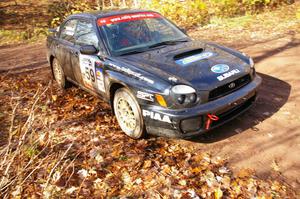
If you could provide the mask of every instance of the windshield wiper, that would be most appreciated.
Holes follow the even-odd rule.
[[[120,56],[129,55],[141,53],[146,51],[144,50],[133,50],[128,52],[122,53],[118,56]]]
[[[152,48],[165,45],[174,45],[180,42],[188,42],[188,40],[186,39],[182,40],[170,40],[164,41],[154,44],[153,44],[149,46],[148,47],[148,48]]]
[[[174,45],[181,42],[186,42],[190,41],[186,39],[181,39],[179,40],[169,40],[161,42],[154,44],[151,45],[146,48],[138,50],[134,50],[127,52],[119,54],[119,56],[129,55],[141,53],[147,51],[149,49],[154,48],[159,46],[170,45]]]

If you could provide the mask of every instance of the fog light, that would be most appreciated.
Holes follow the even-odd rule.
[[[191,94],[189,98],[191,103],[195,103],[196,101],[196,94]]]
[[[186,96],[184,95],[180,95],[177,99],[178,103],[183,104],[185,100]]]
[[[186,119],[181,121],[180,126],[180,127],[184,134],[185,133],[194,132],[199,130],[202,126],[202,120],[203,120],[201,116],[198,117]]]

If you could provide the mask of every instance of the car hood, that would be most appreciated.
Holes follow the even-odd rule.
[[[118,57],[119,61],[127,63],[153,74],[155,76],[170,82],[172,84],[187,84],[192,86],[198,90],[210,90],[224,84],[234,80],[250,72],[250,66],[239,56],[233,55],[232,51],[240,55],[238,52],[233,50],[227,51],[225,47],[198,41],[190,41],[188,42],[182,43],[175,45],[168,46],[136,54]],[[220,73],[212,72],[212,67],[220,64],[230,66],[226,72],[216,71]],[[234,69],[235,73],[224,79],[218,77],[221,75],[225,75]]]

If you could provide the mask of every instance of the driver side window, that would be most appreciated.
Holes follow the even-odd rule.
[[[76,44],[81,46],[84,45],[94,45],[98,50],[99,48],[99,43],[98,38],[94,29],[92,23],[85,21],[78,21],[77,27],[75,33],[75,42]]]

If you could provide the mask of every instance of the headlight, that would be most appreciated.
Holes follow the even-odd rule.
[[[173,87],[172,86],[171,91],[172,95],[176,102],[177,103],[181,105],[187,105],[187,106],[192,104],[196,102],[197,100],[196,90],[193,88],[189,86],[185,85],[177,85]]]
[[[189,94],[197,92],[195,90],[195,89],[189,86],[185,85],[177,85],[173,87],[171,88],[173,89],[171,89],[174,94]]]
[[[254,64],[255,65],[253,60],[250,56],[249,61],[249,63],[251,68],[254,68]]]

